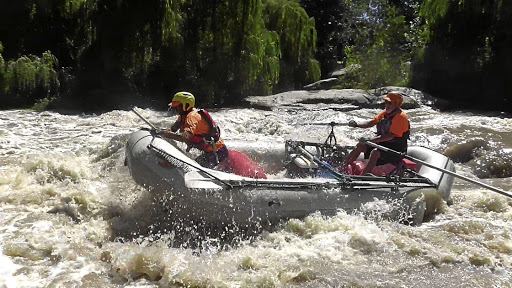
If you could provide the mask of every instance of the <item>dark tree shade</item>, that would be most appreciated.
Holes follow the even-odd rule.
[[[170,95],[179,90],[188,90],[197,93],[199,102],[205,105],[222,105],[239,103],[245,95],[271,93],[278,87],[301,87],[319,79],[319,66],[313,57],[316,43],[316,32],[313,21],[295,1],[291,0],[115,0],[57,0],[51,1],[22,0],[5,2],[0,11],[0,41],[3,47],[0,75],[3,97],[11,97],[6,67],[22,56],[28,54],[41,55],[47,50],[59,60],[60,67],[52,66],[60,72],[62,95],[59,104],[84,109],[110,109],[145,103],[150,106],[164,107]],[[49,95],[32,93],[31,101]],[[277,26],[271,26],[271,18],[277,21]],[[30,63],[24,59],[20,63]],[[22,79],[36,79],[28,77]]]
[[[511,98],[510,92],[512,88],[510,78],[512,74],[512,61],[508,55],[512,44],[512,1],[491,0],[487,1],[473,0],[458,1],[452,0],[431,0],[424,3],[422,15],[429,24],[430,35],[422,58],[414,65],[412,85],[417,88],[446,99],[455,100],[457,107],[475,107],[481,109],[492,109],[508,111],[512,111]]]

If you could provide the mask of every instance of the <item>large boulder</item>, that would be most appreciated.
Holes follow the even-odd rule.
[[[271,110],[275,108],[294,108],[292,107],[309,109],[314,108],[325,108],[330,107],[339,110],[352,110],[361,107],[368,107],[371,103],[373,97],[363,90],[349,89],[338,90],[334,89],[332,90],[306,91],[304,90],[283,92],[278,94],[266,96],[250,96],[245,99],[251,107],[266,110]]]
[[[399,91],[404,97],[404,103],[402,104],[402,108],[407,109],[417,108],[421,105],[431,106],[440,109],[444,109],[450,107],[450,103],[448,101],[437,98],[419,90],[407,87],[389,86],[379,88],[370,90],[369,93],[374,96],[383,96],[392,91]]]
[[[290,108],[323,109],[323,108],[343,111],[352,110],[363,108],[383,108],[383,102],[382,97],[389,91],[404,91],[411,88],[389,87],[383,87],[385,88],[375,89],[369,93],[363,90],[353,89],[337,89],[313,91],[307,91],[303,90],[295,91],[290,91],[268,96],[250,96],[245,99],[251,107],[258,109],[271,110],[275,108]],[[409,95],[415,96],[419,91],[413,89],[405,93],[403,92],[404,98],[403,109],[419,108],[421,104]],[[413,90],[418,92],[412,93]]]

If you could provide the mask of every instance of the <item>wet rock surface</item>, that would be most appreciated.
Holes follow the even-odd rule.
[[[289,91],[277,94],[265,96],[250,96],[245,99],[248,105],[253,108],[264,110],[272,110],[278,108],[290,108],[317,109],[328,108],[338,110],[354,110],[362,108],[382,108],[382,97],[391,91],[400,91],[405,99],[401,108],[408,109],[418,108],[422,105],[427,105],[440,108],[447,106],[442,101],[423,92],[411,88],[389,86],[367,91],[355,89],[306,90]]]

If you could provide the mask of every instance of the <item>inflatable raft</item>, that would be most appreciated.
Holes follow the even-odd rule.
[[[327,164],[326,150],[343,155],[343,149],[323,144],[316,145],[304,142],[287,142],[281,153],[273,151],[270,157],[252,149],[232,146],[227,142],[228,148],[241,158],[231,159],[235,166],[242,163],[243,171],[224,163],[223,171],[202,167],[175,143],[159,137],[147,130],[139,130],[131,134],[126,146],[126,163],[133,178],[138,184],[166,198],[166,202],[174,216],[193,221],[200,221],[217,225],[233,224],[242,225],[274,223],[284,219],[301,218],[316,212],[326,215],[335,215],[340,208],[349,212],[356,210],[367,209],[373,203],[388,203],[390,217],[395,217],[416,223],[422,222],[427,204],[426,199],[436,197],[445,201],[449,199],[454,177],[447,174],[417,163],[412,171],[404,165],[399,174],[394,171],[382,176],[362,176],[333,171],[333,165]],[[406,154],[430,164],[454,172],[454,164],[448,157],[424,147],[410,147]],[[267,167],[281,167],[287,173],[280,173],[283,177],[271,177],[263,171]],[[257,165],[249,157],[269,160],[268,164],[262,163]]]

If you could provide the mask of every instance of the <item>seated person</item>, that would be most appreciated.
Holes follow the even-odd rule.
[[[377,125],[377,138],[367,140],[380,145],[398,152],[407,152],[407,144],[410,132],[410,126],[407,115],[400,108],[403,101],[403,98],[400,92],[389,92],[384,98],[385,109],[380,112],[371,120],[365,123],[359,124],[352,120],[348,123],[350,127],[367,128]],[[376,165],[381,165],[389,163],[396,163],[401,160],[401,156],[397,154],[378,150],[373,147],[367,145],[361,140],[352,151],[347,156],[345,163],[347,164],[351,163],[357,159],[361,153],[364,153],[365,159],[370,159],[360,174],[365,175],[371,172]]]

